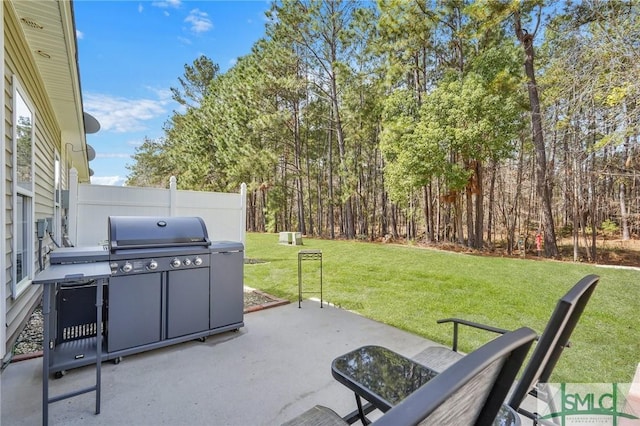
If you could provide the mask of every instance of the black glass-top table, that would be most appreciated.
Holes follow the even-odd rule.
[[[365,346],[338,357],[332,363],[332,374],[335,379],[350,389],[354,391],[357,405],[357,413],[363,424],[367,424],[366,414],[372,410],[362,405],[361,397],[369,402],[371,407],[385,412],[389,410],[438,374],[439,373],[384,347],[376,346]],[[508,406],[503,405],[494,422],[494,426],[520,426],[519,416]]]

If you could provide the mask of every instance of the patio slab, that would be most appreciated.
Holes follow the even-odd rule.
[[[343,416],[355,408],[353,393],[331,377],[330,364],[335,357],[366,344],[382,345],[407,356],[413,356],[434,343],[425,339],[329,305],[320,310],[318,302],[305,300],[300,310],[295,303],[245,314],[245,326],[239,331],[209,337],[205,343],[194,341],[126,357],[118,366],[109,362],[103,363],[101,414],[93,414],[95,398],[93,392],[49,405],[49,423],[53,425],[279,425],[316,404],[327,405]],[[42,358],[11,363],[0,376],[0,396],[2,400],[0,423],[13,426],[41,424],[41,378]],[[95,378],[95,368],[86,367],[72,370],[63,378],[50,381],[50,396],[91,385]]]

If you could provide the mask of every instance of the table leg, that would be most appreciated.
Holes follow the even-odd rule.
[[[101,372],[102,350],[102,341],[103,337],[102,330],[102,316],[103,294],[103,289],[104,279],[99,279],[96,284],[96,338],[96,408],[95,415],[100,414],[101,386]]]
[[[364,426],[366,426],[370,423],[366,417],[365,413],[364,412],[360,396],[357,394],[355,394],[358,411],[361,420]]]
[[[302,274],[301,269],[302,259],[300,253],[298,255],[298,302],[299,308],[301,308],[302,292]]]
[[[49,402],[48,389],[49,370],[50,348],[50,321],[51,299],[52,286],[56,284],[48,284],[44,285],[43,298],[43,350],[42,387],[42,422],[43,426],[47,426],[48,422],[48,406]]]

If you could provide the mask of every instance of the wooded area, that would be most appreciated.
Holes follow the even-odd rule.
[[[502,243],[510,254],[521,239],[530,245],[541,232],[545,256],[558,256],[557,238],[573,237],[575,259],[596,260],[596,232],[606,232],[626,240],[640,234],[640,154],[639,149],[640,7],[637,2],[590,0],[562,5],[538,0],[474,2],[459,0],[379,0],[375,3],[343,0],[274,1],[267,15],[266,34],[245,57],[224,73],[205,55],[187,64],[172,97],[185,108],[166,123],[164,138],[146,141],[136,152],[127,184],[166,187],[170,175],[176,175],[179,189],[236,191],[243,181],[248,185],[247,227],[251,231],[295,231],[328,238],[368,239],[403,238],[428,242],[452,242],[479,249]]]

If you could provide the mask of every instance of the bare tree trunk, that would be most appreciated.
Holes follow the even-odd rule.
[[[578,219],[580,215],[579,202],[579,188],[578,169],[577,160],[574,155],[573,158],[572,163],[568,172],[573,175],[572,187],[573,191],[572,195],[573,199],[572,207],[573,213],[572,215],[573,219],[572,225],[573,253],[573,259],[576,263],[579,259],[579,228],[580,224]]]
[[[302,234],[306,234],[304,195],[304,189],[302,169],[302,144],[300,132],[299,107],[298,101],[293,103],[293,119],[294,155],[295,177],[294,177],[296,193],[297,220],[298,224],[297,231]]]
[[[475,200],[476,204],[475,213],[476,216],[474,237],[475,243],[474,247],[480,251],[483,247],[483,232],[484,214],[483,203],[484,199],[483,195],[483,170],[482,163],[476,161],[476,167],[475,171],[477,180],[477,188],[475,196]]]
[[[591,228],[592,232],[591,247],[591,261],[596,262],[597,260],[597,225],[596,223],[597,205],[596,199],[597,195],[596,190],[595,179],[593,173],[589,170],[589,175],[590,189],[589,193],[590,201],[590,208]],[[595,162],[595,155],[591,153],[591,165],[590,170],[593,170],[596,165]]]
[[[378,185],[378,148],[374,149],[373,162],[373,171],[372,194],[371,193],[372,201],[372,212],[370,224],[370,237],[372,241],[376,238],[377,215],[378,193],[377,188],[384,192],[384,188],[382,185]]]
[[[456,222],[456,233],[459,244],[464,244],[463,219],[462,216],[462,197],[456,196],[454,207],[454,211]]]
[[[487,227],[487,241],[490,245],[493,241],[492,237],[493,223],[493,215],[495,199],[495,193],[496,171],[496,164],[495,160],[492,160],[491,167],[491,175],[489,193],[488,210]]]
[[[395,240],[399,237],[398,226],[398,220],[397,207],[395,204],[391,206],[391,221],[392,235]]]
[[[628,241],[630,238],[628,222],[628,214],[626,206],[626,194],[625,185],[622,181],[619,186],[619,198],[621,214],[622,236],[622,241]]]
[[[473,217],[473,195],[471,192],[470,188],[467,188],[465,192],[466,204],[466,211],[467,233],[468,238],[467,241],[467,247],[471,248],[475,247],[475,235]]]
[[[434,229],[434,233],[435,241],[441,241],[441,237],[440,232],[441,228],[442,210],[442,204],[439,202],[437,202],[436,207],[436,211],[435,215],[436,217],[436,221]],[[437,181],[436,194],[440,194],[440,186],[439,181]]]
[[[313,204],[311,186],[311,169],[309,153],[308,139],[306,136],[305,151],[306,173],[307,194],[308,202],[308,216],[309,228],[308,232],[311,236],[315,234],[314,228],[313,211]],[[320,196],[321,192],[318,192],[318,196]]]
[[[545,256],[556,257],[559,255],[557,246],[551,204],[551,195],[546,171],[547,165],[543,131],[542,118],[540,110],[540,103],[535,76],[533,35],[522,28],[520,14],[517,10],[514,15],[515,19],[515,32],[525,51],[525,73],[527,77],[527,86],[531,110],[532,129],[536,155],[536,182],[537,194],[541,198],[542,204],[541,220],[543,229]]]
[[[324,234],[324,224],[323,220],[324,206],[323,202],[324,200],[322,188],[322,183],[324,180],[324,172],[323,168],[319,168],[317,172],[316,178],[317,198],[317,224],[318,236],[322,237]]]
[[[435,241],[434,234],[433,209],[432,202],[431,203],[432,195],[432,186],[433,185],[429,184],[423,187],[423,195],[425,207],[424,206],[425,218],[426,231],[427,237],[427,241],[431,242]]]
[[[385,238],[389,231],[389,224],[388,217],[389,211],[388,213],[389,203],[387,193],[384,189],[385,185],[384,174],[381,174],[381,186],[382,190],[381,197],[381,234]],[[384,163],[382,165],[384,168]]]
[[[521,136],[516,181],[516,191],[513,202],[512,213],[513,218],[508,231],[508,240],[509,244],[507,253],[512,254],[513,243],[516,241],[515,234],[517,219],[519,216],[519,206],[521,194],[521,189],[524,170],[524,138]],[[529,215],[530,209],[527,209]]]

